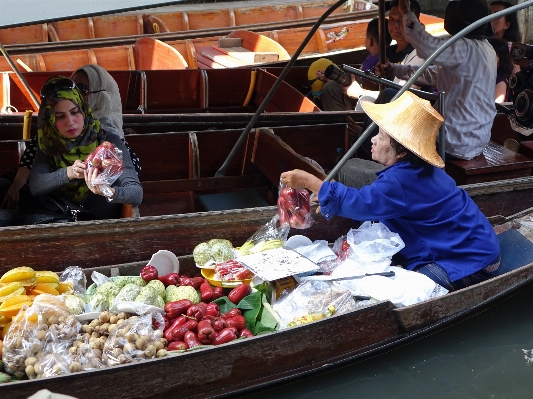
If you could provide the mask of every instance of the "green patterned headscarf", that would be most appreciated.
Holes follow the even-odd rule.
[[[55,76],[48,79],[43,87],[58,84],[56,88],[42,98],[38,116],[38,144],[40,149],[49,156],[51,165],[53,171],[70,166],[78,159],[83,161],[91,153],[95,150],[99,143],[105,140],[105,134],[100,128],[100,122],[92,116],[92,112],[84,100],[82,93],[72,84],[73,88],[65,87],[64,81],[69,78],[62,76]],[[84,127],[82,132],[78,137],[70,139],[63,137],[55,127],[55,107],[58,102],[66,99],[78,106],[84,116]],[[80,204],[86,196],[88,189],[83,179],[73,179],[58,190],[73,202]]]

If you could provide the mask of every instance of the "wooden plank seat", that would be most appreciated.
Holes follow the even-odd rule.
[[[484,150],[482,154],[471,160],[450,159],[446,161],[445,171],[455,180],[458,185],[477,183],[513,178],[531,176],[533,169],[533,159],[526,156],[509,150],[498,144],[491,141]]]
[[[12,28],[6,28],[0,29],[0,41],[3,45],[18,44],[27,44],[32,43],[47,42],[48,40],[47,24],[37,24],[35,25],[31,25]]]
[[[322,179],[326,177],[325,173],[305,157],[297,153],[274,133],[271,129],[262,128],[256,130],[255,138],[252,156],[252,161],[260,171],[264,173],[267,177],[274,185],[278,186],[281,173],[293,169],[300,169],[312,174]]]

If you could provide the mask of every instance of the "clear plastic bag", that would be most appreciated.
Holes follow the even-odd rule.
[[[317,320],[336,314],[344,313],[355,309],[356,305],[349,290],[344,288],[335,286],[325,281],[309,281],[300,285],[293,291],[276,302],[273,306],[274,309],[281,319],[280,328],[285,328],[306,323]]]
[[[242,256],[280,247],[285,244],[290,227],[288,225],[284,226],[282,225],[278,226],[279,217],[278,213],[272,217],[272,219],[254,233],[241,247],[236,249],[236,253],[238,256]]]
[[[62,273],[60,277],[60,282],[68,282],[72,284],[73,288],[73,294],[84,295],[86,292],[86,277],[83,269],[77,266],[68,266]]]
[[[164,348],[166,341],[163,337],[163,331],[164,323],[161,318],[158,322],[154,323],[151,314],[143,316],[133,316],[121,323],[115,331],[109,337],[104,345],[102,359],[106,365],[111,366],[128,363],[139,360],[155,358],[159,350]],[[159,324],[159,328],[153,326]]]
[[[33,304],[29,307],[22,308],[13,320],[4,340],[3,357],[4,365],[7,372],[20,378],[26,374],[30,378],[40,378],[52,375],[62,374],[68,368],[69,362],[68,357],[64,359],[52,359],[57,354],[65,354],[82,325],[72,316],[60,297],[46,294],[41,294],[35,298]]]
[[[289,226],[298,229],[304,229],[308,228],[313,224],[313,220],[311,216],[310,196],[309,192],[305,189],[296,190],[287,186],[280,182],[279,189],[279,196],[277,201],[280,224],[283,226]]]
[[[352,229],[348,232],[347,239],[350,249],[347,255],[356,260],[372,262],[380,261],[385,258],[389,259],[406,246],[398,234],[391,232],[383,223],[375,223],[366,221],[357,229]]]
[[[114,146],[113,144],[107,141],[104,141],[86,158],[85,163],[88,168],[98,168],[98,175],[93,184],[100,185],[102,191],[106,197],[110,197],[112,194],[110,187],[123,172],[124,168],[122,158],[122,151]]]

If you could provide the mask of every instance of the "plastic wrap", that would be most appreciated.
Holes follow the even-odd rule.
[[[7,372],[20,378],[27,374],[30,379],[63,374],[68,369],[69,361],[68,357],[56,359],[56,354],[62,354],[67,353],[68,348],[76,336],[82,325],[72,316],[60,297],[46,294],[38,295],[31,306],[23,308],[15,317],[5,337],[2,358]]]
[[[296,190],[287,186],[280,182],[279,191],[279,196],[277,201],[280,224],[283,226],[289,226],[298,229],[304,229],[308,228],[313,224],[313,220],[311,216],[310,196],[309,192],[305,189]]]
[[[60,277],[60,282],[67,282],[72,284],[74,294],[84,295],[86,292],[86,285],[87,283],[85,274],[83,269],[77,266],[68,266],[62,273]]]
[[[123,172],[124,168],[122,160],[122,151],[117,148],[111,143],[107,141],[104,141],[86,158],[85,163],[88,168],[98,168],[98,175],[92,184],[101,186],[101,190],[106,197],[112,197],[112,192],[109,188]]]
[[[237,249],[237,255],[242,256],[280,247],[286,242],[288,233],[290,229],[289,225],[281,226],[283,225],[278,226],[279,217],[278,213],[272,217],[272,219],[255,232],[241,247]]]
[[[320,273],[328,275],[338,266],[339,262],[338,258],[336,254],[329,246],[327,241],[323,240],[318,240],[309,245],[296,248],[294,250],[309,259],[315,263],[320,267],[319,271]]]
[[[290,293],[279,300],[272,306],[281,319],[280,328],[285,328],[306,323],[317,320],[336,314],[344,313],[356,309],[356,304],[349,290],[342,287],[338,287],[323,281],[309,281],[302,284]]]
[[[166,341],[163,337],[163,330],[164,322],[154,323],[151,315],[133,316],[122,323],[117,328],[109,337],[104,345],[102,359],[106,365],[111,366],[128,363],[139,360],[155,358],[160,350],[166,346]],[[159,324],[159,328],[153,326]]]
[[[398,234],[391,232],[383,223],[375,223],[366,221],[357,229],[351,229],[347,235],[347,242],[350,247],[348,256],[356,260],[371,262],[381,261],[383,259],[392,259],[390,258],[406,246]]]
[[[214,268],[215,272],[214,279],[222,281],[242,280],[254,278],[254,275],[245,265],[238,261],[234,260],[229,260],[229,261],[221,263],[216,264]]]

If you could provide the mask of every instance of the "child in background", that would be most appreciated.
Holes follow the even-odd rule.
[[[344,89],[340,84],[325,77],[324,70],[318,70],[315,75],[317,79],[325,83],[322,89],[322,102],[324,111],[335,111],[354,110],[357,100],[347,96]],[[366,49],[369,53],[363,62],[361,68],[364,71],[369,70],[374,73],[374,68],[379,60],[379,52],[380,48],[379,41],[379,22],[378,18],[374,18],[367,25],[365,44]],[[367,80],[362,80],[359,84],[363,84],[365,89],[372,90],[377,90],[377,86],[374,86],[374,83]],[[390,45],[392,38],[387,27],[388,21],[385,19],[386,47]],[[350,74],[353,83],[355,76]]]

